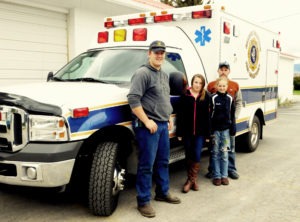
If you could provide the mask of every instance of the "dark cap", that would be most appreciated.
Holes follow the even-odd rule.
[[[219,69],[223,68],[221,67],[227,67],[225,68],[230,69],[230,66],[228,62],[226,61],[219,63]]]
[[[150,45],[149,50],[152,51],[156,52],[161,51],[165,51],[166,49],[165,43],[161,41],[155,40],[157,41],[153,41]]]

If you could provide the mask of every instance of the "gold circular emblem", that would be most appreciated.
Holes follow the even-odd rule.
[[[247,50],[247,58],[246,67],[249,74],[251,78],[255,78],[259,72],[260,68],[260,53],[261,49],[258,36],[255,32],[251,32],[248,37],[246,46]]]

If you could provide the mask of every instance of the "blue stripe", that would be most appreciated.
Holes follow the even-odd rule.
[[[258,88],[248,89],[241,89],[243,100],[244,102],[245,100],[247,104],[251,103],[262,102],[263,94],[265,94],[265,100],[277,99],[278,97],[278,87],[274,86],[275,87]]]
[[[236,128],[237,132],[239,132],[245,130],[249,128],[249,122],[247,121],[243,121],[245,122],[241,122],[236,124]]]
[[[273,120],[277,118],[277,112],[274,112],[264,115],[265,121],[268,121]]]
[[[70,129],[72,133],[77,132],[90,130],[104,128],[102,127],[114,125],[123,122],[130,121],[132,120],[131,111],[129,105],[127,104],[128,105],[123,105],[114,107],[110,107],[97,110],[91,111],[88,117],[79,118],[75,118],[69,117],[68,120],[70,125]]]

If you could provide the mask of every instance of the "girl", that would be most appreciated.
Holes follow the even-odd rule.
[[[177,129],[176,133],[179,140],[183,138],[185,150],[187,165],[187,179],[183,187],[183,192],[186,193],[191,189],[196,191],[200,189],[197,183],[197,175],[199,171],[200,167],[200,160],[202,148],[206,138],[209,138],[210,134],[210,111],[209,113],[210,96],[206,90],[204,89],[205,85],[205,80],[202,74],[197,74],[192,77],[191,83],[191,87],[186,90],[186,91],[180,98],[179,108],[177,116]]]
[[[233,97],[227,94],[228,82],[228,78],[221,77],[216,80],[216,86],[217,92],[212,95],[211,111],[212,110],[211,118],[214,143],[213,141],[212,154],[213,180],[213,184],[217,186],[222,185],[229,185],[228,176],[228,151],[230,151],[230,136],[234,136],[236,132],[235,115],[235,108],[233,100]]]

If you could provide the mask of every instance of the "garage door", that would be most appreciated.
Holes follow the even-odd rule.
[[[54,71],[58,69],[67,62],[67,15],[63,13],[50,11],[42,9],[5,3],[0,3],[0,85],[10,83],[30,82],[37,81],[45,81],[46,78],[49,71]]]

